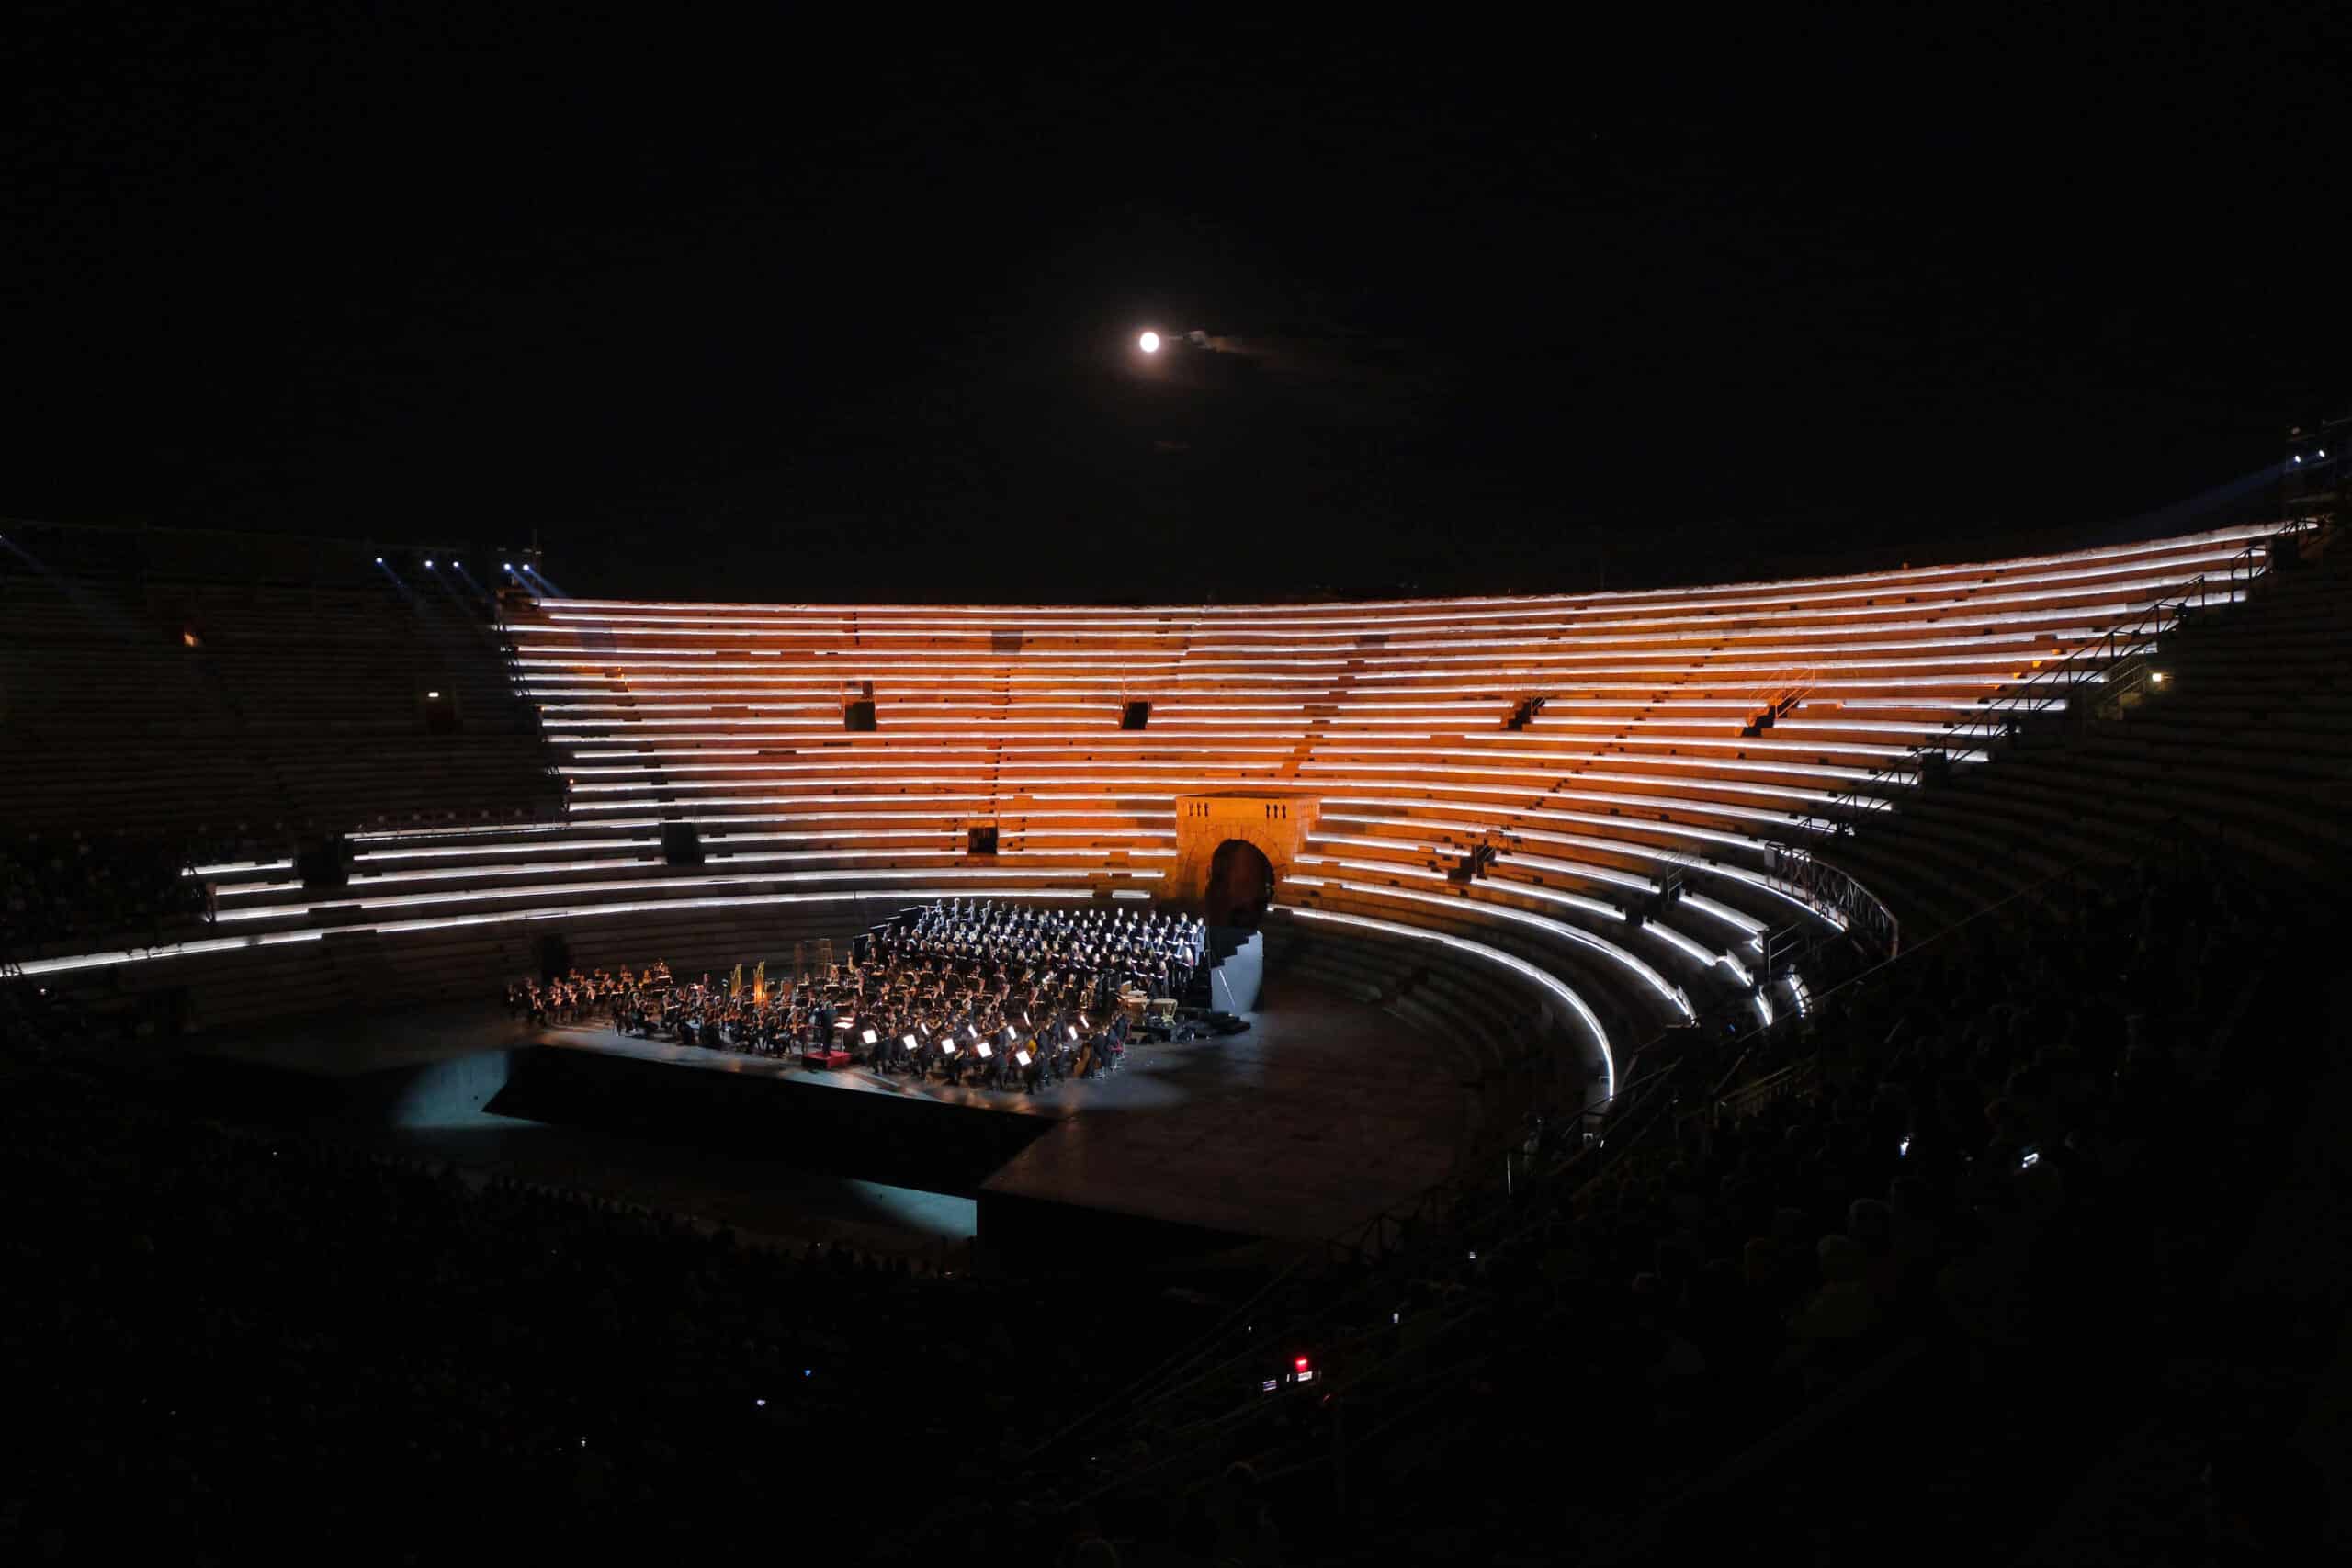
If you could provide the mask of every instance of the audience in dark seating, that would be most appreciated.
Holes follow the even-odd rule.
[[[206,915],[206,887],[199,879],[183,874],[189,863],[183,842],[132,835],[70,832],[0,837],[0,955],[17,953],[50,942],[153,942],[160,933],[183,931]]]
[[[548,1539],[627,1529],[726,1545],[805,1533],[843,1509],[888,1514],[945,1490],[996,1495],[1007,1508],[1035,1506],[1051,1488],[1014,1489],[1009,1458],[1111,1388],[1192,1309],[1116,1288],[1086,1294],[949,1277],[850,1253],[772,1249],[671,1214],[497,1180],[479,1189],[453,1173],[217,1123],[17,1051],[0,1098],[0,1155],[17,1217],[0,1241],[12,1422],[42,1437],[6,1485],[26,1540],[85,1558],[144,1522],[199,1560],[232,1561],[261,1540],[368,1540],[371,1551],[435,1556],[514,1519]]]
[[[1798,1024],[1750,1043],[1738,1087],[1707,1101],[1728,1060],[1701,1055],[1678,1073],[1699,1095],[1630,1097],[1589,1145],[1558,1115],[1530,1122],[1530,1150],[1575,1155],[1549,1183],[1521,1177],[1508,1204],[1483,1191],[1337,1286],[1322,1284],[1282,1332],[1316,1348],[1343,1388],[1368,1368],[1357,1408],[1388,1384],[1415,1388],[1414,1417],[1355,1440],[1351,1464],[1385,1520],[1431,1551],[1464,1549],[1464,1497],[1518,1499],[1552,1524],[1577,1495],[1623,1510],[1630,1496],[1667,1495],[1912,1340],[1936,1345],[1983,1377],[2082,1335],[2148,1251],[2147,1215],[2132,1184],[2195,1126],[2197,1082],[2233,1008],[2245,1006],[2287,921],[2270,897],[2233,877],[2224,860],[2182,846],[2136,868],[2092,870],[1992,913],[1827,998]],[[1272,1472],[1298,1472],[1293,1501],[1328,1496],[1334,1431],[1317,1406],[1219,1434],[1192,1474],[1246,1455]],[[1556,1442],[1498,1443],[1498,1432],[1554,1432],[1591,1411],[1609,1433],[1566,1462]],[[1503,1505],[1476,1550],[1533,1551],[1544,1529],[1510,1530]],[[1147,1447],[1154,1486],[1185,1469],[1179,1453]],[[1099,1483],[1114,1495],[1128,1460],[1104,1467]]]

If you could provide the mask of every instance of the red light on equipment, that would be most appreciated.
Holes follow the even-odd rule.
[[[1295,1359],[1295,1371],[1304,1373],[1309,1370],[1310,1362],[1308,1357],[1301,1356]]]

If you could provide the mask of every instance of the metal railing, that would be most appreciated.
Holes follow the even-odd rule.
[[[1844,919],[1848,931],[1873,948],[1881,956],[1893,957],[1899,950],[1900,933],[1899,923],[1888,906],[1850,874],[1815,857],[1804,846],[1774,842],[1766,845],[1766,872],[1783,890],[1815,906],[1833,908]]]

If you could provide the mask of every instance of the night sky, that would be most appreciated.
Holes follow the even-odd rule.
[[[0,283],[6,440],[0,515],[493,544],[537,536],[570,591],[737,598],[1117,600],[1616,586],[1960,557],[2028,542],[2113,536],[2279,457],[2286,424],[2348,402],[2345,63],[2324,7],[2288,31],[2119,36],[2103,22],[2063,37],[1854,40],[1581,47],[1503,34],[1305,43],[1243,32],[1127,50],[1065,38],[956,51],[802,30],[722,37],[651,8],[605,26],[569,11],[495,36],[396,13],[240,10],[240,19],[63,6],[6,23],[21,92],[0,136],[6,208]],[[1131,345],[1141,327],[1219,333],[1231,350],[1143,363]]]

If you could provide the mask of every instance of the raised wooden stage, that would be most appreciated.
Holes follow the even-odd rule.
[[[203,1054],[247,1103],[407,1129],[410,1136],[531,1125],[582,1129],[700,1162],[722,1158],[736,1182],[786,1188],[807,1171],[972,1201],[982,1257],[1006,1268],[1089,1266],[1209,1252],[1248,1242],[1309,1243],[1357,1227],[1374,1209],[1407,1200],[1449,1172],[1467,1105],[1442,1043],[1418,1036],[1379,1010],[1315,987],[1272,986],[1248,1033],[1179,1045],[1136,1046],[1119,1073],[1033,1095],[909,1081],[859,1069],[815,1072],[786,1062],[626,1038],[602,1027],[518,1027],[492,1006],[451,1006],[286,1022],[209,1043]],[[680,1188],[650,1172],[649,1201],[678,1202]]]

